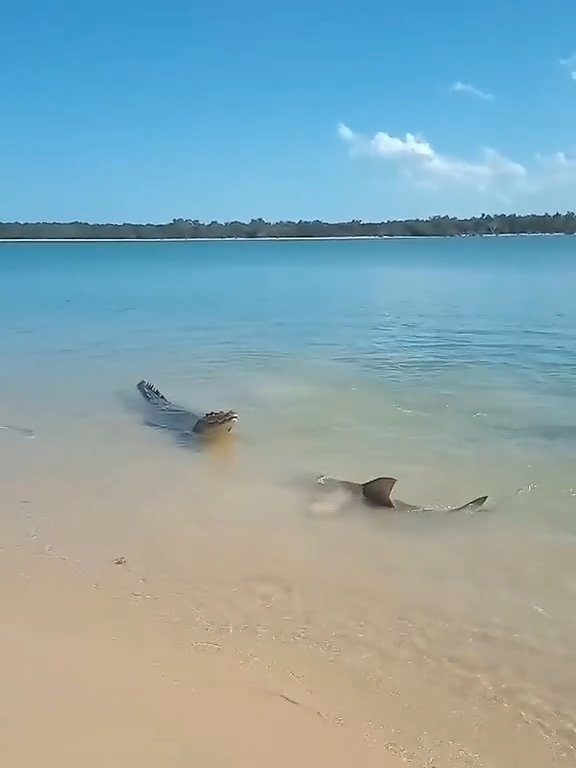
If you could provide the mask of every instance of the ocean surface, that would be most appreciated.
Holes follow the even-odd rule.
[[[166,611],[184,610],[182,621],[198,621],[193,604],[207,621],[231,625],[255,642],[262,633],[324,650],[367,682],[400,697],[405,716],[393,726],[414,761],[467,766],[574,765],[576,747],[576,239],[568,237],[333,241],[253,241],[0,244],[0,480],[3,490],[0,524],[5,540],[29,537],[40,550],[72,558],[84,572],[97,574],[110,557],[121,555],[136,563]],[[135,383],[148,378],[171,399],[198,412],[232,408],[240,414],[236,440],[217,454],[181,446],[173,434],[146,425]],[[360,481],[384,474],[399,479],[394,493],[403,500],[434,507],[428,514],[400,515],[357,510],[337,514],[314,481],[322,473]],[[450,515],[445,509],[486,493],[490,499],[481,513]]]

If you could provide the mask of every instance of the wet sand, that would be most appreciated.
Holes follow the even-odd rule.
[[[533,549],[534,573],[506,556],[515,532],[494,516],[384,518],[359,515],[315,518],[306,513],[309,494],[296,483],[268,479],[243,457],[192,455],[157,439],[142,442],[140,424],[113,443],[106,431],[83,443],[65,429],[50,442],[5,434],[2,468],[0,662],[0,751],[14,768],[37,766],[164,765],[351,765],[448,765],[457,768],[522,765],[531,768],[570,765],[574,754],[572,614],[556,597],[554,584],[541,584],[541,572],[569,572],[569,547],[562,563],[555,548],[547,565],[541,548]]]

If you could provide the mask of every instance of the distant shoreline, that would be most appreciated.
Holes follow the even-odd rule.
[[[243,242],[298,241],[346,241],[369,240],[429,240],[457,239],[500,238],[527,237],[574,237],[569,233],[555,232],[543,233],[514,233],[466,235],[459,236],[447,235],[384,235],[370,236],[366,235],[336,236],[318,236],[308,237],[304,236],[230,237],[161,238],[0,238],[0,244],[5,243],[94,243],[102,242],[113,243],[125,242],[136,243],[180,242],[184,243],[201,242],[222,242],[239,241]]]
[[[116,242],[170,241],[174,242],[248,240],[280,241],[297,240],[363,240],[405,238],[483,237],[487,236],[576,234],[576,213],[569,211],[565,213],[520,215],[514,214],[482,215],[463,219],[447,216],[435,216],[425,219],[390,220],[378,222],[368,222],[357,219],[335,222],[316,220],[285,220],[269,222],[259,218],[248,221],[205,222],[195,219],[177,218],[165,223],[92,223],[79,221],[57,222],[0,222],[0,241],[81,242],[103,241]]]

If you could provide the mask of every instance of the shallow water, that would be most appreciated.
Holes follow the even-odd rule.
[[[321,649],[370,685],[398,699],[398,722],[387,724],[415,760],[443,760],[452,765],[552,765],[573,760],[576,743],[576,573],[575,394],[576,374],[576,242],[571,238],[486,238],[480,239],[374,241],[40,244],[0,244],[0,426],[0,476],[5,500],[0,523],[5,532],[26,536],[43,552],[63,554],[94,575],[114,556],[125,555],[167,616],[177,613],[181,622],[230,625],[251,645],[263,636]],[[226,450],[199,453],[179,446],[174,434],[146,427],[134,384],[145,376],[176,401],[197,410],[231,408],[241,413],[237,437]],[[315,476],[325,473],[360,480],[386,473],[398,478],[398,498],[439,507],[429,515],[311,515]],[[441,509],[483,494],[490,496],[486,510],[474,515],[446,515]]]

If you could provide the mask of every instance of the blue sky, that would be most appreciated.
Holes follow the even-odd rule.
[[[166,221],[179,216],[205,220],[306,218],[375,220],[442,214],[468,215],[481,212],[566,210],[576,208],[576,11],[573,0],[486,0],[482,3],[414,0],[406,4],[364,1],[339,4],[321,0],[280,5],[269,2],[101,1],[94,3],[7,0],[2,7],[2,41],[0,45],[0,220]]]

